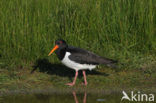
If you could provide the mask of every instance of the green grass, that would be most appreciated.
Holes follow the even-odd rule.
[[[0,84],[4,84],[4,87],[13,83],[15,83],[15,89],[17,82],[21,83],[21,87],[25,87],[30,85],[31,83],[27,85],[27,81],[20,81],[19,78],[24,78],[21,80],[26,80],[28,76],[24,73],[23,76],[18,77],[16,73],[19,69],[26,68],[29,70],[33,69],[32,65],[34,65],[38,60],[43,59],[49,60],[51,64],[55,64],[60,63],[55,54],[49,57],[47,56],[51,49],[53,48],[55,40],[61,38],[67,41],[68,44],[86,49],[96,53],[99,55],[118,60],[119,62],[119,66],[118,70],[122,73],[126,70],[130,73],[139,70],[143,70],[147,76],[151,76],[152,80],[156,77],[153,71],[154,66],[150,66],[156,63],[156,4],[156,0],[1,0],[0,3],[0,75]],[[43,82],[47,79],[47,83],[52,82],[57,82],[54,85],[58,86],[63,84],[67,79],[61,84],[57,84],[63,79],[57,75],[53,75],[55,79],[49,80],[46,74],[40,74],[41,80],[37,78],[28,78],[33,82],[38,83]],[[106,78],[101,78],[103,80],[109,85],[114,84],[115,85],[119,83],[124,81],[121,75],[117,76],[116,73],[117,78],[112,77]],[[129,79],[126,75],[125,77],[127,81],[130,84],[140,80],[137,79],[137,74],[134,73],[134,79],[132,74]],[[10,74],[1,72],[1,70],[7,70]],[[100,69],[100,72],[103,71],[104,67],[96,69]],[[100,80],[100,77],[94,77],[93,80],[96,78]],[[109,73],[113,75],[113,70]],[[17,80],[16,82],[13,80]]]
[[[55,55],[48,58],[47,55],[54,45],[54,41],[59,38],[63,38],[71,45],[77,46],[94,52],[100,55],[119,60],[124,63],[126,68],[137,68],[150,58],[150,63],[155,56],[156,52],[156,5],[155,7],[156,1],[154,0],[113,0],[63,0],[24,0],[1,0],[0,3],[0,44],[0,68],[12,68],[15,66],[20,65],[25,66],[35,62],[38,58],[47,58],[53,62],[58,62]]]
[[[113,70],[105,68],[100,68],[96,70],[96,71],[100,73],[100,74],[95,73],[95,71],[90,72],[87,73],[87,77],[88,85],[86,86],[82,85],[83,79],[81,75],[77,80],[75,86],[71,87],[65,85],[66,83],[71,82],[73,78],[68,78],[71,73],[64,75],[59,74],[55,74],[53,70],[52,71],[48,73],[44,72],[40,72],[36,71],[32,74],[31,75],[31,70],[26,68],[20,69],[16,69],[16,71],[11,71],[5,70],[1,71],[0,80],[0,92],[5,92],[13,90],[37,90],[35,89],[44,90],[52,89],[59,90],[65,90],[69,91],[75,89],[79,91],[84,90],[92,91],[94,92],[102,90],[114,91],[127,90],[134,90],[155,91],[156,89],[155,85],[156,83],[156,69],[155,71],[156,65],[154,64],[146,66],[146,68],[135,70],[125,70],[118,72],[116,72]],[[63,71],[60,67],[59,72]],[[81,74],[81,72],[78,73]]]

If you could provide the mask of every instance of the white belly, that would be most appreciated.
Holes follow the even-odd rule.
[[[90,69],[91,70],[96,67],[96,65],[82,64],[80,64],[70,60],[69,57],[71,54],[72,53],[66,52],[65,56],[61,62],[68,67],[77,71],[79,70]]]

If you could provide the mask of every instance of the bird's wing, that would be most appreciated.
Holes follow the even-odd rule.
[[[96,65],[101,64],[110,64],[114,62],[112,59],[108,59],[108,58],[101,57],[91,52],[80,48],[73,47],[69,46],[67,51],[71,52],[73,54],[69,56],[70,59],[76,62],[78,62],[82,64],[92,64]]]

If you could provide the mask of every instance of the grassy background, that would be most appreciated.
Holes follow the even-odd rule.
[[[54,41],[59,38],[65,39],[69,44],[90,50],[100,55],[116,59],[124,63],[126,68],[136,68],[142,65],[142,63],[149,62],[153,61],[156,53],[156,0],[62,0],[7,0],[1,0],[0,3],[0,67],[5,68],[12,68],[15,66],[24,65],[26,66],[40,58],[47,58],[52,62],[58,62],[55,56],[47,57],[47,55],[54,45]]]
[[[95,69],[101,73],[108,73],[110,76],[106,76],[94,74],[88,76],[89,85],[88,88],[101,88],[105,89],[108,87],[124,88],[125,87],[130,88],[136,87],[140,88],[141,85],[152,88],[156,84],[155,80],[156,74],[155,67],[156,69],[156,0],[1,0],[0,3],[0,86],[1,90],[5,89],[32,88],[60,87],[64,87],[64,83],[69,82],[68,75],[75,73],[66,71],[62,72],[63,67],[57,67],[57,69],[53,68],[52,64],[60,63],[55,54],[49,57],[47,55],[53,47],[56,39],[61,38],[65,39],[68,43],[68,44],[80,47],[94,52],[102,56],[103,56],[119,60],[123,64],[120,72],[115,72],[113,70],[102,67],[102,68]],[[36,72],[31,76],[30,71],[35,63],[41,60],[38,67],[39,71],[45,69],[44,73]],[[50,73],[48,73],[47,69],[52,69]],[[84,79],[77,79],[78,83]]]

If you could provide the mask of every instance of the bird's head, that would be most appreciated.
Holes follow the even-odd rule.
[[[65,41],[61,39],[55,41],[55,45],[53,49],[52,49],[48,55],[49,57],[55,50],[59,49],[63,49],[67,47],[67,45]]]

